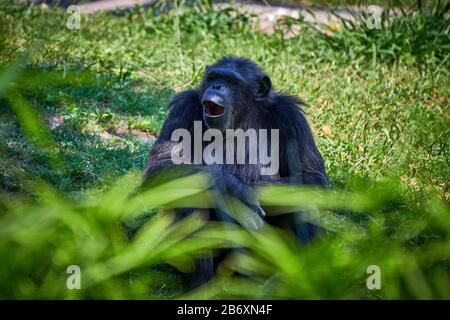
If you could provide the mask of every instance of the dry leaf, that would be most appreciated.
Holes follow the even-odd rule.
[[[326,137],[330,137],[332,136],[332,132],[330,127],[327,125],[323,125],[321,131],[322,129],[322,134]]]

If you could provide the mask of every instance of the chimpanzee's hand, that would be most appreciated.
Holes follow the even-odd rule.
[[[251,187],[235,176],[227,171],[217,166],[207,166],[207,171],[210,172],[213,178],[214,187],[221,193],[224,194],[229,195],[239,200],[256,213],[262,218],[264,219],[265,213],[256,198],[255,190]]]

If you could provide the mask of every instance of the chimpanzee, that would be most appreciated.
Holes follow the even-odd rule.
[[[177,166],[173,159],[174,151],[179,145],[179,141],[173,141],[173,135],[176,129],[184,129],[194,137],[196,129],[203,133],[209,129],[213,129],[215,139],[224,139],[223,155],[235,151],[232,161],[213,163],[202,158],[201,163],[191,164],[195,171],[208,171],[214,178],[214,185],[219,191],[215,194],[227,194],[239,200],[260,216],[263,223],[275,224],[291,230],[301,243],[307,242],[320,230],[319,226],[303,219],[303,212],[295,212],[287,215],[272,217],[264,212],[272,208],[261,208],[255,196],[254,187],[262,184],[277,183],[314,185],[324,187],[328,186],[328,179],[325,171],[323,159],[315,144],[310,128],[301,109],[302,101],[295,97],[274,90],[270,79],[254,62],[243,58],[227,57],[206,68],[205,76],[198,88],[176,94],[170,105],[170,111],[157,140],[150,151],[148,164],[144,173],[148,180],[165,170]],[[243,153],[246,160],[251,156],[248,145],[234,150],[227,150],[225,138],[221,138],[220,134],[239,129],[265,129],[271,132],[268,136],[271,143],[277,143],[278,160],[277,171],[262,175],[262,163],[236,162],[236,154]],[[191,277],[194,286],[210,280],[216,267],[214,259],[207,257],[198,261],[196,269]],[[223,206],[218,206],[210,211],[210,219],[232,221]],[[193,212],[195,208],[186,208],[179,211],[181,217]],[[277,129],[279,140],[274,139],[273,129]],[[200,145],[202,149],[207,148],[203,140]],[[182,150],[189,155],[191,150]]]

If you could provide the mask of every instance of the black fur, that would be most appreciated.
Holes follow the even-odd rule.
[[[274,176],[262,176],[258,165],[241,164],[217,166],[226,190],[222,190],[241,199],[251,208],[256,210],[259,206],[255,199],[250,199],[253,187],[260,184],[271,183],[282,183],[315,185],[325,187],[329,185],[324,166],[323,159],[315,144],[309,125],[300,107],[303,103],[298,98],[270,89],[265,99],[252,99],[257,95],[258,83],[265,75],[254,62],[241,58],[224,58],[211,67],[207,67],[207,72],[215,68],[222,68],[239,72],[246,81],[247,85],[232,88],[242,92],[236,104],[234,123],[235,128],[248,129],[279,129],[280,153],[280,163],[278,175]],[[194,121],[204,121],[203,114],[202,97],[208,85],[206,77],[197,89],[186,91],[176,95],[170,105],[170,112],[167,119],[155,144],[151,149],[148,164],[145,171],[146,178],[155,177],[159,171],[175,166],[171,160],[171,149],[175,144],[171,139],[172,132],[179,128],[185,128],[193,134]],[[318,230],[317,226],[302,222],[303,213],[299,212],[288,215],[288,221],[284,220],[282,224],[288,223],[291,229],[301,242],[308,242]],[[198,262],[199,267],[193,277],[192,283],[199,284],[210,279],[213,273],[211,268],[216,268],[210,257]],[[183,216],[190,213],[193,209],[187,209],[179,213]],[[208,166],[196,166],[196,170],[209,170]],[[203,122],[203,130],[207,129]],[[218,218],[213,212],[211,216]]]

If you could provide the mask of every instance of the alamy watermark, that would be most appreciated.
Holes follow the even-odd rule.
[[[261,175],[274,175],[278,173],[279,165],[279,129],[270,129],[270,139],[268,129],[249,129],[244,131],[243,129],[225,129],[225,138],[223,132],[217,129],[208,129],[202,132],[202,121],[194,121],[194,137],[187,129],[177,129],[172,133],[171,140],[178,143],[171,149],[171,159],[174,164],[248,164],[261,165],[260,171]],[[204,142],[209,142],[204,148]]]
[[[369,290],[377,290],[381,289],[381,270],[379,266],[377,265],[371,265],[367,267],[366,272],[366,273],[371,275],[366,279],[366,285]]]
[[[72,5],[68,7],[66,11],[69,16],[67,19],[66,23],[66,27],[71,30],[77,30],[81,29],[81,11],[79,6],[75,5]]]
[[[81,270],[79,266],[77,265],[71,265],[67,267],[66,272],[69,275],[66,280],[66,287],[70,290],[81,289]]]
[[[382,18],[381,20],[383,9],[380,7],[375,5],[371,5],[367,7],[367,15],[364,19],[367,28],[370,29],[381,29],[381,24]]]

